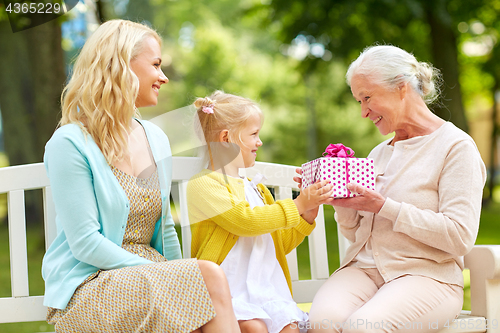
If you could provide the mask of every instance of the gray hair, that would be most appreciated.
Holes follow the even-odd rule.
[[[353,75],[360,75],[370,77],[376,84],[380,84],[388,89],[396,89],[402,84],[409,83],[409,86],[420,95],[426,104],[430,104],[436,100],[440,94],[440,86],[442,81],[440,71],[428,63],[417,61],[413,54],[407,52],[398,47],[387,45],[378,45],[365,48],[358,58],[351,63],[346,74],[346,82],[350,86]]]

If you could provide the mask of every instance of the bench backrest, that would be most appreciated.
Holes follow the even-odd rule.
[[[43,296],[30,296],[28,281],[28,263],[24,191],[41,188],[43,195],[45,243],[46,249],[56,236],[55,213],[49,181],[42,163],[27,165],[0,168],[0,193],[7,193],[11,283],[12,296],[0,298],[0,323],[45,320],[46,309],[43,305]],[[292,251],[287,257],[291,275],[295,301],[299,303],[310,302],[321,285],[329,276],[328,262],[323,210],[321,206],[316,220],[317,226],[309,238],[309,248],[311,280],[299,280],[296,250]],[[194,157],[173,157],[173,168],[172,193],[180,222],[184,258],[190,258],[190,242],[191,236],[188,219],[186,196],[187,181],[199,170],[199,159]],[[263,182],[269,187],[273,188],[277,200],[292,197],[292,190],[298,190],[293,179],[296,167],[270,163],[257,162],[255,167],[247,170],[247,176],[252,177],[257,173],[261,173],[268,179]],[[344,255],[347,244],[343,237],[339,237],[340,257]]]
[[[29,296],[28,263],[25,206],[25,190],[42,189],[43,196],[45,243],[47,248],[55,237],[56,233],[55,218],[55,211],[50,190],[49,180],[42,163],[0,168],[0,193],[7,193],[7,204],[9,239],[11,289],[12,297],[0,297],[0,322],[16,322],[45,320],[46,309],[43,305],[43,296]]]

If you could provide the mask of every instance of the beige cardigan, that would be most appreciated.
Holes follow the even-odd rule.
[[[378,214],[355,210],[347,208],[335,207],[335,218],[343,235],[352,243],[342,263],[341,268],[350,263],[366,243],[370,236],[374,260],[383,278],[387,282],[403,275],[419,275],[429,277],[441,282],[463,286],[463,256],[469,252],[474,245],[478,231],[482,197],[486,176],[486,169],[476,146],[471,137],[451,123],[447,122],[431,134],[397,142],[391,147],[388,140],[375,147],[369,155],[375,161],[376,179],[376,190],[387,199]]]

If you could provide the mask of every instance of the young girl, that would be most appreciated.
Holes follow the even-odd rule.
[[[231,291],[233,307],[242,332],[298,332],[297,322],[307,320],[307,315],[298,308],[291,295],[291,279],[285,255],[299,245],[314,229],[318,206],[330,200],[332,186],[326,182],[318,183],[302,191],[296,199],[274,200],[268,189],[260,182],[264,176],[258,175],[252,180],[240,177],[239,168],[247,168],[254,165],[258,148],[262,145],[259,135],[262,123],[262,113],[258,106],[248,99],[217,91],[208,98],[198,98],[194,103],[199,121],[200,132],[207,143],[206,150],[208,167],[190,180],[187,191],[190,222],[192,226],[192,255],[200,259],[213,261],[222,267],[227,277]]]

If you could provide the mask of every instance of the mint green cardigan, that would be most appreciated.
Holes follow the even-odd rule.
[[[55,308],[64,309],[78,286],[90,275],[101,269],[108,270],[151,263],[151,261],[129,252],[121,248],[130,208],[127,197],[100,150],[90,135],[85,135],[77,124],[68,124],[57,129],[45,147],[44,162],[50,182],[56,215],[57,236],[46,252],[42,265],[42,275],[45,282],[45,290],[44,305]],[[158,171],[161,186],[162,208],[161,218],[157,222],[151,245],[169,260],[182,258],[179,242],[171,215],[169,202],[172,170],[172,157],[168,138],[161,129],[149,122],[138,120],[144,127]]]

